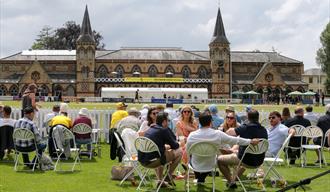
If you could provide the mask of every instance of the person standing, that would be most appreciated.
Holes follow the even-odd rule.
[[[36,84],[32,83],[33,84],[29,84],[26,90],[24,91],[22,99],[22,111],[21,116],[24,117],[24,109],[28,107],[32,107],[36,112],[37,110],[35,98],[35,96],[37,88]]]
[[[139,102],[139,89],[137,89],[135,93],[135,102]]]

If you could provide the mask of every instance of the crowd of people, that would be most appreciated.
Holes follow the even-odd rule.
[[[312,105],[305,108],[299,106],[295,109],[293,118],[288,107],[284,107],[282,113],[275,111],[270,112],[268,116],[269,126],[264,127],[260,122],[260,113],[251,106],[246,106],[246,114],[238,114],[234,107],[230,105],[225,108],[224,115],[219,115],[218,107],[214,105],[207,106],[203,109],[199,109],[195,106],[183,105],[175,109],[172,103],[164,105],[149,106],[148,104],[143,105],[141,110],[134,108],[127,109],[127,105],[120,101],[116,106],[116,110],[112,114],[109,128],[110,158],[114,159],[120,155],[120,160],[126,155],[118,152],[118,147],[114,133],[119,133],[124,141],[127,150],[137,155],[140,163],[144,166],[150,168],[155,168],[157,178],[160,182],[163,178],[163,165],[170,162],[169,173],[161,187],[168,187],[175,184],[174,180],[183,178],[185,174],[175,176],[175,171],[180,164],[185,172],[189,164],[197,170],[208,170],[212,165],[212,159],[190,155],[189,150],[197,142],[207,142],[217,147],[219,151],[216,164],[227,181],[227,188],[236,188],[236,176],[241,176],[244,172],[244,168],[240,168],[236,171],[231,170],[232,166],[238,165],[241,160],[246,166],[260,166],[266,156],[273,157],[278,153],[284,141],[289,134],[294,135],[296,131],[290,127],[294,125],[300,125],[307,127],[314,124],[322,129],[324,134],[328,131],[330,123],[330,104],[326,105],[324,115],[320,117],[314,113]],[[12,127],[14,131],[19,128],[29,129],[35,135],[36,149],[33,140],[14,140],[15,149],[25,152],[36,150],[41,157],[48,144],[49,153],[50,157],[56,157],[54,146],[53,137],[61,137],[52,133],[52,129],[58,125],[71,130],[76,125],[82,123],[92,127],[92,121],[88,116],[89,112],[87,108],[80,108],[78,117],[73,120],[69,117],[69,106],[65,103],[53,106],[52,112],[46,115],[44,125],[47,129],[48,138],[42,138],[39,129],[33,119],[38,109],[34,96],[36,85],[30,85],[24,94],[22,105],[22,118],[17,120],[11,119],[11,106],[1,106],[0,115],[0,129],[4,127]],[[158,146],[161,156],[156,153],[144,153],[136,150],[132,141],[139,137],[146,137],[150,139]],[[269,144],[268,152],[260,155],[247,155],[242,159],[244,151],[249,144],[257,145],[261,139],[267,139]],[[87,149],[91,150],[91,134],[85,134],[81,135],[75,134],[75,139],[78,147],[87,143]],[[210,172],[195,172],[196,184],[203,184]],[[288,150],[288,158],[293,165],[300,155],[300,150]],[[61,141],[61,138],[55,138],[64,144],[65,153],[64,158],[70,158],[70,142]],[[24,154],[23,161],[27,168],[31,168],[36,159],[30,160],[28,155]],[[289,146],[299,146],[301,142],[299,138],[291,138]],[[13,148],[1,149],[0,158],[11,152]],[[321,145],[320,138],[315,138],[312,142]],[[317,153],[316,163],[322,161],[321,155]],[[329,137],[324,146],[329,147],[330,141]]]
[[[236,176],[241,176],[245,170],[241,168],[234,174],[230,167],[237,165],[241,159],[246,148],[250,144],[257,145],[260,139],[266,139],[269,143],[268,151],[264,154],[258,155],[246,155],[242,161],[245,165],[252,166],[260,166],[266,156],[271,157],[275,157],[279,151],[284,141],[289,134],[294,135],[296,131],[290,127],[294,125],[300,125],[307,127],[313,124],[321,128],[324,134],[329,129],[330,119],[330,103],[325,107],[326,111],[325,115],[320,117],[313,112],[313,107],[309,105],[305,108],[298,106],[294,111],[294,116],[292,116],[288,107],[284,107],[282,113],[275,111],[270,112],[268,116],[268,126],[261,125],[259,112],[251,106],[246,106],[246,114],[237,114],[233,106],[227,106],[225,110],[224,116],[220,116],[216,105],[210,105],[201,110],[193,106],[184,105],[179,107],[177,110],[173,109],[173,104],[167,104],[165,109],[163,105],[153,106],[143,105],[141,111],[137,112],[135,108],[128,110],[130,112],[134,111],[134,117],[128,123],[127,118],[126,105],[122,103],[117,103],[118,110],[113,113],[113,117],[119,123],[110,125],[110,130],[122,132],[124,127],[127,129],[132,129],[135,133],[135,138],[142,136],[149,138],[156,143],[161,154],[160,158],[157,153],[145,154],[138,151],[138,158],[143,166],[156,169],[157,178],[160,182],[163,177],[163,170],[162,166],[168,162],[172,162],[170,166],[169,176],[166,176],[164,186],[175,185],[174,178],[180,178],[180,175],[174,175],[174,171],[180,163],[186,172],[188,163],[197,169],[206,170],[212,165],[212,159],[203,158],[191,156],[188,152],[190,148],[194,143],[202,142],[208,142],[215,145],[219,149],[219,153],[217,163],[220,171],[224,176],[227,181],[228,188],[236,188]],[[295,164],[296,159],[300,157],[300,151],[288,149],[288,158],[291,164]],[[195,176],[197,184],[202,184],[210,173],[201,173],[195,172]],[[299,138],[291,138],[289,146],[299,146],[301,141]],[[320,138],[313,139],[314,144],[321,144]],[[322,160],[318,153],[316,163]],[[327,141],[324,146],[329,147],[329,141]],[[125,134],[121,134],[124,139]]]

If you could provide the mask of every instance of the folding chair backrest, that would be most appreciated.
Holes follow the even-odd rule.
[[[294,129],[295,130],[295,134],[294,137],[301,137],[302,135],[302,133],[305,128],[304,126],[300,125],[294,125],[290,127],[290,129]]]
[[[271,127],[270,126],[270,123],[268,119],[263,119],[260,124],[264,127],[267,128]]]
[[[328,129],[325,134],[324,137],[323,145],[324,144],[325,146],[326,141],[330,136],[330,129]],[[327,144],[330,145],[330,143]],[[329,126],[330,126],[330,125],[329,124]]]
[[[16,140],[20,140],[24,141],[33,139],[34,140],[35,140],[35,136],[33,132],[31,130],[23,128],[17,128],[19,129],[14,129],[13,138],[14,142]]]
[[[60,125],[56,125],[53,129],[53,139],[54,145],[56,149],[60,149],[57,147],[59,147],[57,142],[54,136],[54,134],[57,132],[59,132],[63,133],[61,134],[62,138],[61,138],[63,141],[68,140],[72,140],[74,145],[73,147],[76,148],[76,145],[73,133],[67,128],[64,126]],[[62,145],[61,143],[60,147]]]
[[[248,154],[246,153],[253,154],[260,154],[264,153],[268,150],[268,146],[269,146],[268,140],[264,139],[260,139],[262,140],[256,145],[249,144],[247,148],[245,150],[244,154]]]
[[[310,122],[312,126],[316,126],[317,124],[317,120],[310,120]]]
[[[214,145],[210,143],[206,142],[197,142],[199,143],[194,143],[190,148],[188,152],[188,154],[194,155],[202,157],[207,157],[216,156],[218,152],[218,148]]]
[[[287,148],[290,140],[292,136],[292,134],[289,134],[285,140],[284,140],[283,144],[282,144],[280,149],[277,154],[275,158],[280,158],[281,152],[285,149],[283,148]]]
[[[302,133],[302,136],[310,138],[314,138],[321,137],[323,138],[323,132],[319,127],[315,126],[308,126],[310,127],[306,127]]]
[[[88,125],[84,123],[80,123],[76,125],[72,128],[72,130],[73,132],[79,134],[91,134],[92,132],[92,128]]]
[[[158,146],[150,139],[145,137],[138,137],[135,141],[135,146],[138,152],[139,151],[143,153],[147,153],[158,152],[159,156],[161,156]]]

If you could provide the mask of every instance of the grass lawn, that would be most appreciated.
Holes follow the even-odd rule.
[[[82,170],[72,173],[56,173],[53,171],[44,171],[46,172],[37,171],[33,173],[19,172],[15,172],[13,169],[14,165],[13,162],[8,162],[0,161],[0,192],[12,192],[16,191],[33,192],[82,192],[98,191],[102,192],[109,191],[117,191],[134,192],[136,187],[131,186],[131,182],[126,182],[121,188],[118,181],[109,180],[110,174],[111,166],[118,164],[117,160],[110,160],[109,155],[109,145],[105,144],[102,144],[102,158],[96,157],[92,160],[82,160]],[[291,184],[307,177],[310,177],[329,169],[329,167],[323,168],[306,168],[294,167],[278,166],[277,169],[287,180],[289,184]],[[316,191],[320,192],[325,191],[330,191],[330,175],[326,175],[318,179],[313,180],[311,184],[306,187],[307,191]],[[221,176],[216,178],[216,187],[217,191],[231,191],[226,189],[225,184]],[[184,181],[180,180],[176,182],[177,186],[175,191],[184,191]],[[311,163],[315,161],[316,155],[313,151],[308,154]],[[268,180],[266,183],[267,191],[275,191],[280,188],[272,188]],[[210,191],[212,184],[206,184],[203,191]],[[329,163],[330,156],[328,151],[326,151],[326,157]],[[192,186],[191,191],[196,191],[196,187]],[[235,191],[242,191],[241,186]],[[210,176],[206,180],[211,181]],[[160,190],[164,192],[169,190]]]
[[[102,143],[102,158],[96,157],[92,160],[82,160],[82,170],[72,173],[56,173],[52,171],[44,171],[46,172],[37,171],[33,173],[17,172],[13,171],[14,163],[12,162],[0,161],[0,192],[14,192],[18,191],[31,192],[68,192],[111,191],[118,192],[116,191],[133,192],[137,188],[132,186],[130,182],[126,182],[123,186],[119,186],[119,181],[113,181],[109,179],[110,175],[111,167],[118,164],[117,160],[110,160],[109,155],[109,145]],[[302,179],[313,176],[324,171],[329,170],[329,167],[321,168],[305,168],[281,166],[276,169],[285,177],[289,184],[294,183]],[[306,191],[313,191],[317,192],[330,191],[330,173],[318,179],[312,181],[310,185],[306,186]],[[86,107],[90,109],[115,109],[114,104],[106,103],[70,103],[70,108],[77,108]],[[255,108],[259,110],[269,111],[276,110],[281,111],[284,105],[277,106],[273,105],[256,105]],[[222,181],[223,177],[216,177],[216,187],[217,191],[231,191],[226,189],[224,180]],[[184,181],[176,181],[177,186],[175,191],[184,191]],[[4,101],[1,103],[15,107],[20,107],[20,102]],[[316,161],[316,156],[315,152],[309,152],[308,157],[310,163]],[[280,188],[272,188],[268,180],[266,183],[267,191],[275,191]],[[50,108],[54,103],[45,103],[39,103],[45,108]],[[324,113],[324,107],[315,107],[315,112]],[[212,186],[208,183],[204,189],[198,191],[210,191]],[[245,105],[235,105],[236,109],[242,111]],[[330,162],[330,153],[325,151],[327,162]],[[141,104],[129,104],[129,107],[134,106],[141,109]],[[223,110],[227,105],[219,105],[219,110]],[[196,191],[196,187],[192,186],[191,191]],[[235,191],[242,191],[241,186]],[[202,109],[204,105],[196,105]],[[209,176],[207,181],[212,181]],[[295,107],[290,105],[291,110]]]

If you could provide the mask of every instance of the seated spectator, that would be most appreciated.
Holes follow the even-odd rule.
[[[279,112],[275,111],[274,111],[269,114],[269,118],[270,124],[271,125],[269,129],[267,129],[269,145],[268,151],[267,151],[266,155],[270,157],[275,157],[280,149],[283,143],[288,136],[290,134],[294,135],[295,131],[294,129],[290,129],[281,123],[281,115]]]
[[[282,110],[282,119],[281,123],[284,124],[285,124],[287,120],[291,119],[291,115],[290,110],[288,107],[284,107]]]
[[[189,152],[190,147],[195,143],[202,142],[207,142],[216,146],[220,149],[228,145],[233,145],[237,144],[244,145],[248,145],[250,142],[256,144],[260,141],[257,139],[253,140],[230,136],[221,131],[212,129],[211,124],[212,126],[212,116],[204,113],[199,116],[199,120],[201,128],[196,131],[192,132],[188,137],[186,147]],[[193,168],[201,170],[211,170],[214,165],[214,158],[206,157],[190,156],[190,163]],[[195,176],[197,180],[197,183],[204,183],[206,177],[209,173],[201,173],[195,172]]]
[[[126,110],[127,106],[125,103],[121,102],[120,102],[116,104],[117,110],[112,114],[111,119],[110,129],[117,128],[117,123],[124,118],[128,116],[128,114]]]
[[[307,119],[311,122],[315,122],[314,126],[315,125],[316,125],[317,122],[319,117],[313,112],[313,107],[310,105],[309,105],[305,108],[306,112],[304,115],[304,118]]]
[[[69,129],[71,129],[73,124],[72,125],[72,121],[68,116],[68,104],[66,103],[61,103],[60,106],[60,114],[52,118],[51,122],[50,123],[51,127],[53,127],[57,125],[62,125],[68,128]]]
[[[240,125],[236,120],[236,116],[234,112],[230,112],[228,113],[227,114],[224,123],[220,125],[219,130],[225,132],[231,128],[236,128],[240,126]],[[229,145],[227,144],[223,146],[221,150],[220,150],[222,154],[225,154],[238,153],[238,150],[239,146],[237,145]]]
[[[45,119],[44,122],[44,127],[46,127],[47,128],[47,132],[49,132],[49,130],[48,129],[49,129],[51,125],[50,126],[51,121],[53,118],[54,117],[58,115],[60,110],[60,106],[57,104],[55,104],[52,109],[52,112],[47,114],[46,115],[44,119]]]
[[[228,105],[225,110],[225,112],[226,114],[230,112],[234,112],[235,114],[235,109],[232,105]],[[240,117],[236,114],[236,121],[239,123],[241,123],[241,121]]]
[[[150,108],[148,104],[144,104],[142,107],[141,111],[140,109],[140,115],[141,113],[140,118],[141,122],[145,121],[147,119],[147,115],[149,108]]]
[[[181,159],[182,153],[179,143],[176,142],[176,138],[172,131],[168,127],[168,114],[163,112],[159,112],[156,117],[156,124],[152,124],[149,129],[145,132],[144,136],[150,139],[155,142],[159,149],[161,155],[159,158],[158,152],[148,153],[144,153],[138,152],[138,159],[143,166],[151,168],[157,168],[156,173],[158,180],[162,180],[163,176],[163,165],[169,162],[171,162],[169,170],[169,175],[172,176],[175,170]],[[175,185],[172,179],[167,176],[165,180],[171,185]],[[153,160],[156,158],[158,160]]]
[[[322,129],[324,136],[325,137],[326,137],[325,133],[330,129],[330,104],[327,104],[325,107],[326,111],[325,115],[321,116],[318,121],[317,124],[318,127]],[[321,145],[321,138],[315,138],[314,140],[313,138],[313,143],[317,145]],[[328,138],[324,144],[325,147],[330,147],[330,135],[327,135]],[[314,163],[319,163],[320,159],[320,155],[319,155],[318,151],[316,151],[318,156],[318,160]]]
[[[224,121],[225,120],[218,115],[218,110],[216,106],[216,105],[213,104],[209,106],[209,108],[212,118],[212,128],[214,129],[218,129],[218,128]]]
[[[285,126],[290,127],[294,125],[301,125],[305,127],[307,127],[311,125],[310,121],[308,119],[304,118],[304,109],[301,107],[297,107],[295,110],[295,115],[294,117],[287,120],[284,124]],[[288,151],[288,157],[290,160],[290,164],[295,164],[295,160],[300,157],[300,151],[299,149],[295,150],[293,150],[289,148]],[[296,147],[300,147],[301,145],[301,137],[294,137],[290,139],[289,146]],[[305,141],[302,142],[305,143]]]
[[[87,125],[91,127],[92,127],[92,123],[90,118],[88,116],[88,109],[86,108],[81,108],[78,113],[78,117],[74,120],[73,127],[78,124],[80,124],[82,123]],[[87,144],[87,150],[90,151],[91,149],[91,143],[92,141],[91,134],[75,134],[75,138],[78,149],[83,144]]]
[[[24,128],[29,130],[33,132],[34,133],[37,145],[37,152],[39,156],[40,157],[41,157],[43,152],[46,147],[46,144],[42,143],[41,140],[40,134],[36,125],[33,121],[34,115],[34,109],[31,107],[27,107],[23,110],[24,114],[24,117],[16,121],[14,128],[15,129]],[[34,145],[34,140],[30,140],[26,141],[15,140],[15,145],[17,150],[26,152],[30,152],[35,150]],[[36,156],[33,160],[31,164],[28,154],[23,154],[23,161],[25,165],[32,169],[34,165],[32,165],[36,160]]]
[[[5,150],[7,150],[7,155],[9,155],[11,151],[11,150],[14,146],[13,145],[12,134],[13,130],[16,120],[10,118],[11,114],[11,110],[12,111],[10,106],[4,106],[3,109],[3,118],[0,118],[0,129],[4,129],[2,130],[0,130],[1,134],[0,143],[0,159],[2,159],[3,158],[5,154]]]
[[[137,132],[139,129],[141,125],[141,121],[137,118],[140,116],[140,112],[135,108],[132,108],[128,110],[128,116],[119,121],[119,123],[117,125],[117,131],[120,135],[125,128],[129,128]]]
[[[241,125],[237,128],[230,128],[226,133],[232,136],[239,136],[243,138],[259,138],[266,139],[268,138],[266,129],[259,123],[259,112],[253,109],[248,113],[248,119],[249,123]],[[220,170],[223,174],[227,181],[227,186],[230,188],[237,188],[235,181],[235,174],[233,177],[230,171],[229,166],[238,165],[240,160],[242,157],[247,146],[240,146],[239,149],[238,155],[234,153],[225,155],[220,155],[218,159],[218,165]],[[266,154],[254,155],[250,154],[246,154],[242,162],[246,165],[256,167],[254,166],[259,166],[262,164]],[[243,173],[245,168],[239,168],[237,175],[239,178]]]
[[[159,112],[157,108],[155,107],[150,107],[147,114],[147,120],[143,122],[142,123],[138,132],[138,133],[140,136],[144,136],[144,134],[150,127],[151,126],[156,123],[156,117]]]

